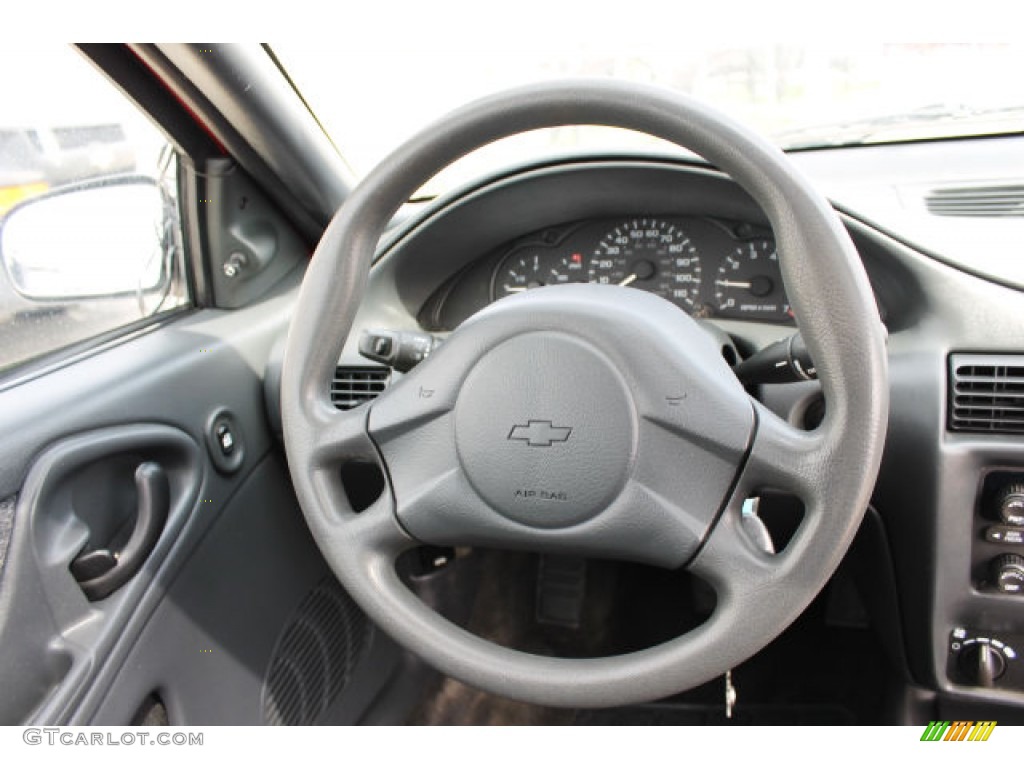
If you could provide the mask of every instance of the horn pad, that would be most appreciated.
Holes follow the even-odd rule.
[[[637,451],[637,412],[623,376],[600,350],[577,338],[561,332],[539,331],[517,336],[496,346],[478,361],[464,381],[455,409],[455,431],[458,457],[473,488],[492,508],[508,518],[533,527],[550,528],[573,525],[599,513],[617,497],[630,473]]]

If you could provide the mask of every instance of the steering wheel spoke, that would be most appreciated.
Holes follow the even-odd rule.
[[[775,583],[780,571],[778,556],[767,552],[752,539],[743,525],[743,500],[736,496],[726,507],[716,525],[712,528],[697,557],[687,566],[688,570],[708,582],[715,589],[720,605],[728,605],[729,601]]]
[[[760,587],[776,580],[782,562],[774,550],[768,551],[764,542],[751,535],[751,527],[745,518],[752,513],[746,508],[747,500],[771,490],[794,496],[804,505],[805,514],[798,533],[809,526],[814,517],[825,507],[825,490],[820,481],[828,452],[825,432],[806,432],[784,421],[759,403],[755,403],[756,429],[745,463],[728,500],[697,559],[691,566],[694,571],[727,592]]]
[[[399,554],[417,543],[397,524],[393,512],[393,504],[389,493],[385,492],[372,504],[360,513],[347,517],[336,526],[335,535],[345,538],[347,542],[366,556],[377,555],[393,560]]]
[[[790,612],[782,627],[795,618],[803,604],[778,599],[777,595],[789,585],[806,583],[806,572],[832,574],[844,550],[838,547],[822,547],[820,542],[828,537],[852,537],[863,509],[837,507],[835,499],[849,499],[843,488],[835,488],[834,499],[826,478],[840,478],[835,463],[839,449],[834,442],[836,435],[827,421],[817,430],[809,432],[789,424],[760,404],[755,404],[757,428],[746,463],[729,501],[697,556],[688,566],[690,571],[707,581],[716,591],[720,603],[710,623],[718,622],[718,614],[745,611],[755,615],[764,610],[765,604]],[[760,495],[767,490],[780,491],[797,497],[803,504],[804,516],[782,553],[768,552],[752,537],[744,519],[747,512],[744,503],[748,498]]]
[[[335,467],[347,461],[360,461],[373,462],[377,460],[377,452],[367,430],[367,410],[362,408],[351,411],[340,411],[333,408],[329,410],[323,409],[319,415],[317,427],[313,434],[312,460],[317,467]]]
[[[797,496],[808,507],[818,503],[826,490],[820,482],[821,473],[828,456],[828,445],[825,431],[808,432],[788,423],[759,403],[755,403],[757,418],[756,430],[745,466],[736,489],[746,497],[767,489],[777,490]]]

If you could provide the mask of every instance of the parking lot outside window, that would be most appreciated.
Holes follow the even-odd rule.
[[[9,79],[0,124],[0,376],[28,362],[188,304],[178,203],[176,156],[163,133],[74,48],[58,45],[36,45],[28,53],[13,46],[0,50],[0,66],[19,77]]]

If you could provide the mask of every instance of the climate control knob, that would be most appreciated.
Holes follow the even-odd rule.
[[[1010,485],[1001,491],[997,499],[998,511],[1000,517],[1007,525],[1024,526],[1024,484],[1016,483]]]
[[[965,646],[958,659],[960,669],[970,684],[985,687],[992,687],[995,681],[1005,673],[1007,664],[1005,656],[998,650],[988,643],[977,642]]]
[[[1024,557],[1014,554],[1005,554],[992,561],[992,575],[993,583],[1000,592],[1010,595],[1024,595]]]

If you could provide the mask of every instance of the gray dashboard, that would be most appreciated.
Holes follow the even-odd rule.
[[[645,216],[658,221],[680,221],[703,230],[694,240],[703,245],[710,237],[714,244],[707,254],[706,299],[712,299],[714,278],[723,258],[742,243],[771,237],[766,218],[751,198],[728,178],[705,166],[672,159],[644,160],[629,158],[553,163],[526,168],[432,202],[393,229],[370,276],[369,293],[357,319],[357,326],[448,332],[473,312],[494,300],[494,275],[511,253],[539,234],[569,230],[568,240],[590,226],[592,235],[609,225]],[[852,231],[890,332],[912,322],[920,302],[920,286],[904,265],[886,255],[884,243],[869,229]],[[711,320],[755,349],[792,332],[792,321],[787,315],[744,318],[741,313],[712,312]],[[342,361],[360,361],[354,339],[349,341]]]

